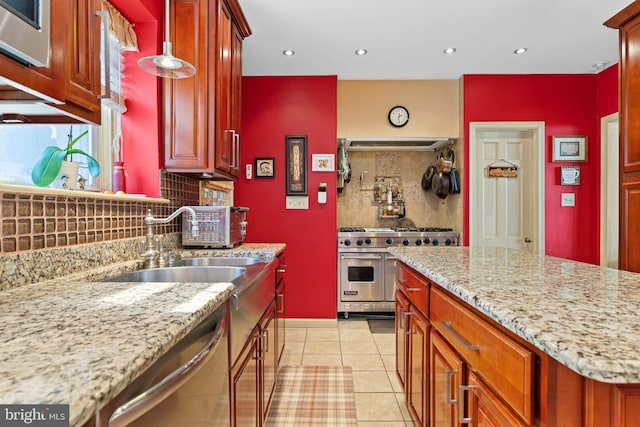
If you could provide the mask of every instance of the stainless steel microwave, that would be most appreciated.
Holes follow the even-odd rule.
[[[50,46],[50,18],[51,0],[0,0],[0,51],[5,54],[23,63],[38,66],[48,66]]]

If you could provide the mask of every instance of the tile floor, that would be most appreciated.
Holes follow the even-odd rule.
[[[358,427],[411,427],[415,426],[406,407],[402,389],[395,373],[395,334],[371,334],[366,319],[353,317],[348,320],[339,319],[335,328],[286,328],[286,342],[282,365],[339,365],[352,367],[356,402]]]

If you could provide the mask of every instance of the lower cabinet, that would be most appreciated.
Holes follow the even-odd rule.
[[[396,302],[396,345],[398,350],[396,366],[400,380],[404,380],[406,402],[416,424],[420,426],[454,427],[463,424],[474,426],[534,426],[534,353],[510,338],[457,301],[445,291],[400,262],[397,270],[398,290]]]
[[[265,424],[267,414],[275,389],[278,365],[275,322],[276,318],[276,304],[274,298],[263,316],[254,330],[237,361],[231,369],[231,382],[232,426],[243,427],[259,427]]]
[[[460,396],[459,391],[464,382],[465,374],[465,365],[461,358],[447,345],[437,332],[432,331],[430,338],[430,348],[429,352],[430,368],[429,387],[430,399],[429,403],[430,411],[430,425],[437,426],[459,426],[459,409],[464,407],[458,404]]]
[[[257,328],[249,339],[249,340],[231,371],[231,426],[260,426],[260,416],[259,400],[257,396],[259,388],[259,368],[260,368],[258,355],[260,338],[260,333]]]
[[[407,369],[406,400],[415,419],[420,425],[427,425],[428,415],[428,405],[427,407],[429,368],[428,362],[429,346],[429,323],[423,315],[412,307],[408,319],[409,325]]]

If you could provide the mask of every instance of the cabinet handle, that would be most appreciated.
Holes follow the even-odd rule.
[[[403,279],[400,279],[397,281],[401,284],[403,289],[407,292],[412,292],[419,291],[423,288],[416,288],[408,287],[407,281]]]
[[[233,138],[233,163],[232,167],[237,168],[239,168],[240,160],[240,134],[234,131]]]
[[[104,11],[97,11],[95,15],[101,16],[104,22],[102,33],[103,40],[104,60],[104,65],[103,63],[105,78],[105,93],[98,96],[99,99],[106,99],[110,98],[111,94],[110,79],[110,60],[109,37],[109,17],[108,12]]]
[[[413,314],[409,311],[408,311],[403,314],[404,319],[404,323],[405,335],[410,335],[410,331],[408,327],[408,318]]]
[[[263,354],[269,352],[269,341],[268,337],[269,329],[267,328],[263,331],[262,335],[263,347],[264,349]],[[265,342],[266,340],[266,344]]]
[[[467,350],[476,351],[480,351],[480,346],[478,345],[468,343],[468,342],[453,329],[451,321],[445,321],[441,323],[444,329],[450,334]]]
[[[277,296],[280,300],[281,301],[280,305],[280,309],[277,312],[277,314],[284,314],[284,295],[282,294],[278,294]]]
[[[460,392],[460,403],[458,408],[459,414],[459,422],[462,424],[472,424],[472,417],[465,418],[465,409],[466,405],[465,398],[465,391],[471,391],[475,386],[465,386],[461,385],[459,388]]]
[[[276,272],[279,273],[285,273],[286,271],[287,266],[285,265],[281,265],[276,268]]]
[[[457,370],[447,370],[446,373],[446,384],[445,386],[447,395],[446,396],[446,403],[451,404],[455,404],[457,403],[457,399],[451,398],[451,377],[455,375],[457,375]]]
[[[123,427],[128,425],[154,407],[158,405],[165,399],[172,394],[193,377],[199,370],[209,359],[215,350],[224,338],[225,324],[221,321],[209,340],[199,352],[183,365],[172,372],[155,385],[116,409],[111,416],[108,422],[108,427]]]

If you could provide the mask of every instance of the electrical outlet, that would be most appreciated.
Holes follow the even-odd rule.
[[[250,164],[246,164],[245,168],[246,178],[247,179],[252,179],[252,165]]]
[[[304,196],[305,197],[295,196],[293,197],[290,196],[286,197],[286,209],[309,209],[309,204],[308,197]]]

